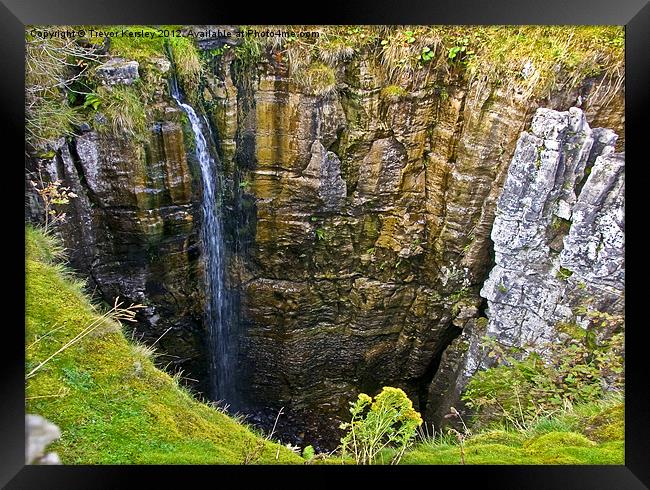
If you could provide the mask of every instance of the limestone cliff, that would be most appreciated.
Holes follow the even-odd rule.
[[[397,77],[376,54],[382,44],[336,51],[335,59],[299,60],[269,43],[254,57],[251,45],[241,41],[199,42],[205,64],[199,88],[192,98],[210,120],[222,184],[227,256],[227,285],[235,301],[237,342],[236,386],[249,419],[271,426],[280,406],[287,415],[279,420],[279,431],[291,441],[332,447],[338,441],[338,421],[347,417],[348,402],[360,392],[375,393],[384,385],[401,386],[428,419],[439,422],[458,395],[469,373],[481,363],[478,341],[485,329],[518,342],[530,332],[543,333],[551,323],[566,316],[582,292],[607,290],[607,305],[616,308],[622,282],[621,200],[616,195],[622,183],[622,157],[612,152],[615,134],[589,126],[606,126],[623,135],[623,93],[610,77],[589,73],[571,87],[541,95],[503,79],[489,84],[437,45],[435,64]],[[99,71],[108,86],[137,85],[138,69],[158,74],[153,100],[148,102],[145,138],[138,139],[87,129],[58,144],[54,158],[30,161],[55,179],[61,179],[78,194],[63,232],[74,266],[88,273],[105,300],[118,296],[146,304],[136,336],[156,345],[167,360],[184,369],[199,391],[207,392],[202,255],[199,225],[201,184],[182,112],[168,94],[169,63],[158,58],[139,64],[120,58]],[[526,70],[510,75],[517,83],[533,75]],[[509,325],[499,318],[504,311],[513,314]],[[564,278],[553,276],[564,269],[574,273]],[[490,321],[480,320],[487,309]]]
[[[242,249],[232,273],[241,285],[240,334],[240,388],[252,411],[266,409],[266,424],[272,423],[279,407],[285,407],[287,428],[298,442],[320,440],[336,441],[336,420],[347,416],[348,402],[359,392],[375,392],[385,385],[401,386],[428,417],[439,423],[464,384],[455,376],[486,325],[477,322],[484,301],[479,294],[491,265],[492,243],[490,237],[498,200],[520,133],[528,126],[536,108],[545,103],[564,109],[589,92],[594,82],[546,99],[496,88],[486,91],[477,83],[454,71],[413,78],[405,91],[387,90],[387,81],[373,56],[360,54],[336,66],[336,89],[316,96],[292,77],[289,61],[276,53],[263,58],[245,84],[238,78],[236,57],[226,54],[219,58],[206,89],[211,96],[210,113],[219,132],[225,168],[231,168],[233,211],[243,202],[247,211],[233,234]],[[610,98],[608,117],[622,110],[621,98]],[[602,117],[604,108],[586,106],[591,121]],[[464,335],[445,352],[445,348],[465,329]]]
[[[587,329],[590,323],[589,311],[605,312],[612,315],[624,315],[624,154],[614,152],[617,135],[609,129],[590,128],[583,111],[574,107],[565,112],[539,108],[532,119],[531,132],[522,132],[499,197],[491,238],[494,244],[495,263],[479,294],[487,300],[486,319],[470,323],[447,352],[430,390],[430,399],[443,400],[442,407],[458,404],[461,391],[471,376],[479,369],[491,365],[482,347],[482,337],[486,334],[506,346],[532,348],[543,354],[546,345],[562,336],[562,325],[575,324]],[[437,411],[428,416],[441,417],[444,413]]]
[[[614,153],[615,134],[609,129],[590,129],[581,110],[572,107],[567,113],[539,109],[532,121],[532,133],[522,133],[502,191],[491,236],[494,243],[495,264],[480,293],[488,300],[488,332],[505,343],[518,345],[550,342],[557,334],[553,326],[574,319],[576,307],[587,306],[584,302],[592,297],[591,308],[616,314],[623,313],[624,269],[624,157],[622,153]]]

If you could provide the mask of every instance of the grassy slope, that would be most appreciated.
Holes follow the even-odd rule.
[[[217,410],[194,399],[167,374],[155,368],[146,351],[127,341],[117,323],[107,320],[94,332],[56,356],[27,381],[27,413],[40,414],[58,425],[62,432],[61,440],[49,447],[57,451],[65,464],[240,464],[259,442],[265,445],[258,463],[302,463],[302,459],[286,448],[263,440],[249,429]],[[56,264],[52,243],[39,232],[28,228],[26,232],[27,257],[26,266],[26,365],[27,373],[100,315],[83,291],[83,284],[68,274],[62,266]]]
[[[624,405],[621,399],[614,399],[609,401],[581,406],[551,419],[541,421],[526,433],[510,431],[494,430],[484,432],[468,439],[465,445],[465,464],[624,464]],[[402,458],[402,464],[458,464],[460,460],[460,447],[449,439],[431,444],[419,444]]]

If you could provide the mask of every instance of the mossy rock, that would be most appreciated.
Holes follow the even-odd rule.
[[[524,448],[533,453],[542,453],[557,450],[558,447],[595,447],[595,443],[582,434],[571,432],[550,432],[540,436],[530,439],[524,443]]]
[[[624,440],[624,403],[617,404],[590,418],[584,425],[583,432],[591,439],[598,442],[617,441]]]
[[[395,85],[388,85],[381,89],[380,95],[382,99],[388,102],[393,103],[405,98],[409,93],[403,88],[399,86]]]
[[[477,434],[466,441],[466,446],[470,446],[490,444],[498,444],[506,446],[521,447],[525,439],[525,435],[518,433],[498,430]]]

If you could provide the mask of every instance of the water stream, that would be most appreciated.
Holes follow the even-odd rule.
[[[231,305],[225,285],[224,240],[223,226],[218,197],[219,183],[218,173],[219,168],[211,154],[208,141],[205,136],[205,131],[210,131],[207,121],[203,123],[192,106],[181,101],[180,91],[174,78],[171,84],[171,94],[188,117],[194,135],[196,158],[200,166],[203,186],[201,236],[205,264],[206,286],[206,310],[205,314],[209,343],[209,362],[212,390],[212,399],[223,400],[232,405],[235,401],[235,393],[233,379],[230,343]]]

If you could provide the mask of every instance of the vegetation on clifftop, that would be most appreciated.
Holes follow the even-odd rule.
[[[270,30],[276,29],[320,32],[320,37],[250,38],[246,42],[256,43],[286,58],[293,75],[300,79],[305,68],[313,63],[321,63],[333,67],[356,56],[371,61],[384,76],[386,83],[411,88],[415,80],[428,80],[433,83],[437,77],[436,73],[465,77],[479,84],[478,90],[500,87],[545,98],[551,91],[572,89],[587,77],[598,78],[612,89],[596,93],[603,99],[617,91],[624,83],[624,28],[620,26],[269,26]]]
[[[29,27],[26,33],[26,141],[37,152],[53,147],[58,138],[74,135],[83,123],[101,132],[109,132],[142,141],[146,139],[147,123],[154,105],[167,83],[167,73],[162,67],[170,54],[174,62],[175,75],[187,94],[189,100],[195,103],[203,71],[197,47],[191,39],[181,36],[168,38],[156,36],[157,30],[146,26],[56,26],[57,30],[103,30],[145,33],[148,37],[115,36],[107,43],[103,37],[76,38],[45,38],[31,34]],[[95,76],[94,70],[104,62],[115,57],[137,61],[139,77],[133,84],[118,86],[107,86],[100,83]],[[172,28],[178,26],[162,26]]]
[[[624,29],[620,26],[282,26],[282,29],[307,30],[321,33],[316,37],[259,38],[248,36],[233,50],[236,72],[247,80],[267,54],[286,61],[294,81],[311,95],[326,95],[336,89],[336,68],[346,61],[354,64],[354,58],[371,63],[366,67],[383,75],[385,85],[408,91],[443,77],[460,77],[476,84],[476,94],[499,87],[514,92],[545,98],[550,92],[573,89],[589,77],[597,81],[594,97],[604,100],[617,92],[624,84]],[[92,78],[92,68],[112,55],[140,62],[141,79],[128,89],[143,103],[149,101],[162,80],[155,65],[157,60],[171,53],[178,79],[191,102],[197,102],[202,81],[203,65],[197,48],[192,38],[181,36],[160,37],[154,26],[70,26],[77,28],[147,32],[151,37],[111,37],[108,54],[100,50],[104,38],[75,39],[41,38],[26,34],[27,139],[33,147],[44,149],[60,137],[73,134],[76,127],[85,122],[95,125],[94,113],[115,104],[111,89],[99,94]],[[148,108],[131,106],[130,113],[139,114]],[[124,121],[111,119],[106,127],[113,128]],[[157,26],[164,29],[181,31],[184,26]],[[127,125],[127,132],[139,126],[139,122]]]

